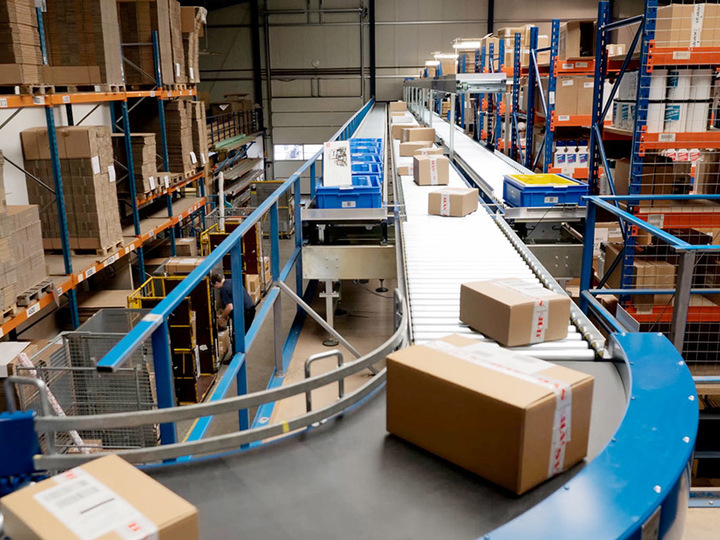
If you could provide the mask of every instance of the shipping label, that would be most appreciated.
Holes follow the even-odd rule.
[[[442,216],[450,216],[450,194],[446,193],[442,193],[441,196],[440,212]]]

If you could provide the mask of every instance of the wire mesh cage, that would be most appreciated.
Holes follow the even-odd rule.
[[[97,362],[115,346],[149,311],[134,309],[107,309],[99,311],[76,331],[63,333],[31,358],[33,368],[18,366],[18,374],[42,379],[59,405],[56,414],[79,416],[142,411],[156,408],[152,348],[149,340],[138,348],[122,368],[112,373],[99,373],[96,369]],[[154,446],[158,444],[158,426],[150,426],[81,431],[78,438],[67,432],[58,432],[52,442],[41,436],[41,443],[45,451],[69,452],[125,449]],[[19,403],[23,410],[41,410],[37,388],[23,385],[18,387]]]

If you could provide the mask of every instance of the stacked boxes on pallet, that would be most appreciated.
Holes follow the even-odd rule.
[[[123,55],[137,67],[129,66],[125,69],[126,83],[134,85],[153,85],[155,81],[154,57],[152,43],[152,32],[158,32],[158,38],[161,76],[163,84],[173,84],[175,80],[175,69],[173,63],[173,51],[170,27],[170,8],[167,0],[150,1],[144,0],[116,0],[119,19],[122,42],[129,45],[123,45]]]
[[[199,166],[204,167],[208,164],[208,134],[205,105],[204,102],[198,101],[193,102],[189,102],[191,112],[192,126],[192,137],[193,141],[192,145],[194,153],[198,162]]]
[[[183,44],[182,31],[181,27],[182,25],[181,8],[180,3],[176,0],[169,0],[170,27],[171,37],[171,43],[173,59],[173,63],[175,82],[179,84],[187,83],[187,78],[185,56]]]
[[[33,84],[41,83],[42,78],[42,55],[40,44],[34,0],[0,0],[0,57],[0,85]]]
[[[57,140],[71,249],[81,250],[110,250],[123,242],[118,206],[110,129],[106,126],[76,127],[57,128]],[[25,169],[38,178],[46,180],[53,177],[47,128],[32,128],[21,132]],[[54,194],[29,177],[27,183],[29,201],[42,207],[41,217],[43,232],[43,239],[46,249],[61,249],[60,232]]]
[[[27,291],[47,278],[43,248],[41,225],[39,218],[37,206],[6,206],[3,176],[3,157],[0,151],[0,308],[4,311],[15,304],[17,296]]]
[[[159,187],[157,167],[157,156],[156,137],[154,133],[131,133],[131,143],[136,190],[137,195],[146,194]],[[127,160],[124,134],[112,134],[113,151],[116,160],[123,169],[122,178],[127,168]]]
[[[46,40],[50,67],[47,68],[48,80],[56,84],[63,85],[71,84],[76,85],[99,83],[117,85],[123,85],[123,71],[117,10],[114,0],[76,0],[71,2],[64,0],[47,0],[47,10],[44,15]],[[76,67],[68,71],[67,67]]]
[[[207,11],[205,8],[195,6],[181,7],[183,45],[185,54],[186,63],[188,78],[188,82],[193,83],[199,82],[199,39],[203,34],[203,28],[206,21]]]

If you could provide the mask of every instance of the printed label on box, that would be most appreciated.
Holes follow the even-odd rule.
[[[192,151],[189,153],[192,165],[197,163],[197,158],[196,154]]]
[[[574,81],[571,79],[565,79],[561,81],[561,85],[564,86],[572,86],[574,85]]]
[[[91,159],[91,165],[93,174],[100,174],[101,169],[100,168],[100,164],[99,157],[94,155]]]
[[[179,77],[180,75],[180,65],[179,63],[175,63],[175,73],[176,77]]]
[[[435,158],[429,160],[430,172],[430,181],[431,185],[438,185],[438,160]]]
[[[169,177],[170,176],[166,175],[163,178],[164,184],[166,188],[169,188],[170,186]]]
[[[584,88],[593,88],[594,86],[594,82],[584,82],[583,85]]]
[[[547,204],[557,204],[559,201],[559,197],[555,196],[546,196],[544,199],[544,203]]]
[[[112,183],[116,181],[116,172],[114,166],[115,165],[109,165],[108,168],[108,172],[109,182]]]
[[[205,166],[206,164],[206,158],[204,153],[200,153],[201,162],[202,166]]]
[[[342,201],[342,208],[355,208],[356,206],[356,202],[354,201]]]
[[[156,186],[155,181],[153,176],[151,176],[148,178],[149,184],[151,189],[155,189]]]
[[[693,10],[691,22],[691,30],[690,47],[697,47],[701,45],[701,41],[704,16],[704,4],[697,4],[693,6]]]
[[[194,71],[193,67],[189,67],[189,70],[190,78],[194,80]]]
[[[114,532],[125,540],[158,539],[158,527],[126,500],[84,470],[75,468],[53,478],[57,485],[34,495],[35,500],[81,540],[92,540]]]

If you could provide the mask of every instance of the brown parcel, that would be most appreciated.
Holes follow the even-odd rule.
[[[5,533],[15,538],[58,540],[69,540],[81,537],[67,526],[71,518],[80,531],[91,525],[91,521],[107,526],[98,540],[121,540],[136,531],[138,524],[134,521],[141,517],[139,526],[146,526],[145,519],[157,528],[157,536],[153,535],[151,530],[147,530],[148,536],[162,540],[195,540],[199,538],[198,512],[195,507],[150,477],[116,455],[108,455],[8,495],[1,500],[5,522]],[[71,505],[72,512],[66,507],[58,511],[59,504],[54,504],[55,512],[47,505],[37,499],[44,493],[61,489],[66,503],[74,493],[77,498]],[[101,504],[94,509],[90,507],[98,502],[97,496],[87,498],[87,504],[82,500],[80,491],[89,481],[94,485],[93,478],[98,484],[97,489],[105,488],[102,500],[115,500],[115,505]],[[111,514],[103,518],[103,510],[109,507],[128,514],[126,523],[120,516]]]
[[[391,135],[394,140],[398,140],[403,141],[403,131],[407,129],[413,129],[420,128],[421,126],[402,123],[393,123],[391,131]]]
[[[418,141],[416,142],[406,142],[400,143],[399,148],[399,153],[400,157],[411,157],[419,150],[431,146],[433,143],[429,141]]]
[[[461,217],[471,213],[477,210],[478,206],[479,190],[474,188],[458,188],[448,187],[429,193],[428,198],[428,214],[435,215],[457,217]]]
[[[425,147],[415,151],[414,155],[444,155],[442,147],[429,146],[431,147]]]
[[[402,165],[398,166],[397,172],[399,176],[408,176],[413,175],[413,166],[411,165]]]
[[[413,157],[413,174],[415,183],[422,186],[441,185],[447,185],[449,182],[449,161],[447,157],[443,156],[416,156]]]
[[[509,279],[481,281],[462,284],[460,296],[460,320],[484,335],[508,347],[528,345],[532,343],[562,339],[566,337],[569,322],[571,301],[569,297],[555,293],[538,285],[534,287],[525,282]],[[547,307],[546,317],[535,315],[538,303],[545,303]]]
[[[555,474],[573,466],[586,456],[594,381],[592,376],[453,334],[437,342],[444,349],[463,354],[462,347],[469,347],[476,358],[514,367],[534,375],[519,377],[513,373],[487,367],[481,362],[467,360],[432,346],[414,346],[392,353],[387,359],[387,431],[520,495]],[[535,375],[570,387],[570,405],[569,439],[565,446],[564,462],[551,463],[554,416],[558,399],[549,384],[527,380]],[[447,415],[448,404],[452,404],[453,414]]]
[[[435,142],[435,129],[426,127],[417,127],[413,129],[409,129],[402,131],[402,142],[425,141]]]
[[[390,102],[389,105],[389,112],[398,112],[407,111],[407,104],[403,101],[398,101],[394,102]]]
[[[186,274],[191,272],[201,264],[204,260],[204,258],[178,257],[171,257],[173,258],[168,258],[165,264],[165,271],[169,274]]]

